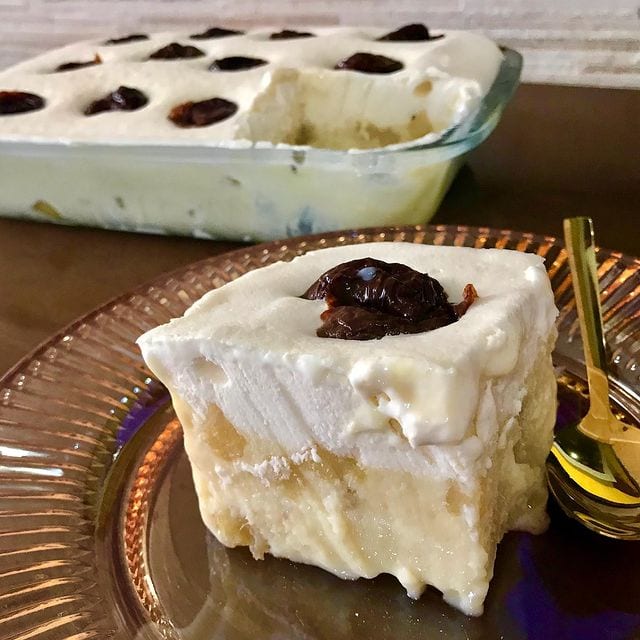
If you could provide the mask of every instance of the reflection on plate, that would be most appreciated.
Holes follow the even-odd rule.
[[[386,240],[510,248],[544,255],[560,311],[560,336],[556,353],[565,410],[575,410],[581,397],[570,393],[583,374],[566,253],[554,239],[508,231],[440,226],[351,231],[263,245],[208,259],[174,273],[117,300],[73,324],[23,361],[0,382],[0,637],[14,640],[107,638],[288,639],[404,638],[481,639],[621,639],[640,638],[640,544],[603,539],[568,520],[552,504],[552,526],[544,536],[509,533],[501,544],[484,616],[473,620],[448,607],[432,589],[415,603],[390,576],[347,583],[321,570],[269,557],[261,562],[254,561],[246,549],[225,549],[206,531],[200,519],[180,430],[164,389],[150,377],[133,342],[140,333],[179,314],[206,291],[260,266],[323,246]],[[640,415],[640,261],[603,250],[598,253],[606,330],[610,347],[615,408],[637,419]]]

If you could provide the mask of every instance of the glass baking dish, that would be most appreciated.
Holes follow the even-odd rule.
[[[523,60],[517,52],[503,47],[504,58],[495,81],[475,111],[433,143],[399,149],[380,149],[352,152],[299,147],[254,146],[234,149],[188,145],[22,142],[0,140],[0,215],[132,231],[193,236],[206,238],[257,241],[353,227],[424,223],[434,215],[466,153],[484,140],[495,127],[519,80]]]

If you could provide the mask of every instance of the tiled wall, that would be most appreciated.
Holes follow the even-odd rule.
[[[370,24],[395,26],[412,21],[424,21],[436,27],[475,29],[483,30],[501,43],[515,47],[525,55],[525,81],[615,86],[640,87],[640,0],[262,0],[0,0],[0,68],[47,49],[79,39],[126,33],[139,30],[189,29],[224,23],[231,26],[314,24]]]

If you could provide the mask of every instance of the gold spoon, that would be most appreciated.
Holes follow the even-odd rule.
[[[576,424],[565,427],[557,433],[547,464],[549,488],[565,513],[594,531],[613,538],[640,540],[640,428],[626,424],[615,417],[610,408],[606,353],[600,304],[592,220],[584,217],[564,219],[564,232],[584,349],[590,401],[588,414]]]

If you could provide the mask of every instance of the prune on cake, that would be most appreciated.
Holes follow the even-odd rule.
[[[103,45],[113,45],[124,44],[132,42],[148,40],[149,36],[146,34],[137,33],[139,34],[132,34],[125,36],[116,38],[112,38],[105,41]]]
[[[315,37],[315,34],[308,32],[302,32],[286,29],[284,29],[279,32],[270,33],[269,40],[275,40],[298,39],[302,38]]]
[[[46,105],[45,99],[36,94],[19,91],[0,91],[0,115],[10,115],[24,113],[41,109]]]
[[[78,62],[76,61],[64,63],[57,66],[54,71],[57,72],[63,72],[75,70],[88,67],[97,65],[102,63],[102,59],[97,53],[93,60]]]
[[[388,33],[378,39],[378,41],[397,41],[401,42],[414,41],[427,41],[440,39],[444,37],[444,34],[441,34],[433,36],[430,33],[428,28],[423,24],[417,23],[413,23],[404,26],[394,31]]]
[[[148,102],[148,98],[144,93],[137,89],[124,86],[120,87],[108,95],[93,102],[84,110],[84,114],[88,116],[104,112],[113,111],[133,111],[144,107]]]
[[[243,56],[231,56],[215,60],[210,66],[208,70],[215,71],[238,71],[250,69],[268,64],[268,61],[260,58],[247,57]]]
[[[327,271],[301,296],[305,299],[324,299],[329,307],[321,315],[322,324],[316,332],[319,337],[360,340],[378,339],[388,335],[419,333],[439,328],[455,322],[462,316],[477,297],[476,289],[470,284],[465,286],[462,302],[454,306],[448,302],[446,293],[438,281],[427,274],[418,272],[403,264],[389,263],[371,258],[364,258],[341,264]]]
[[[466,284],[463,290],[463,300],[453,306],[458,317],[462,317],[477,298],[478,296],[477,292],[475,288],[472,284]]]
[[[219,38],[231,36],[236,35],[243,35],[244,31],[235,30],[217,27],[212,27],[200,33],[190,35],[191,39],[201,40]]]
[[[336,64],[334,68],[340,70],[349,70],[372,74],[388,74],[396,72],[404,68],[403,62],[381,55],[364,52],[357,52]]]
[[[169,114],[168,118],[177,126],[184,128],[207,126],[224,120],[230,117],[236,113],[238,109],[237,104],[228,100],[217,97],[197,102],[186,102],[173,108]]]
[[[163,60],[186,59],[196,58],[204,56],[205,52],[198,48],[190,45],[183,45],[177,42],[173,42],[155,51],[149,57],[150,60]]]

